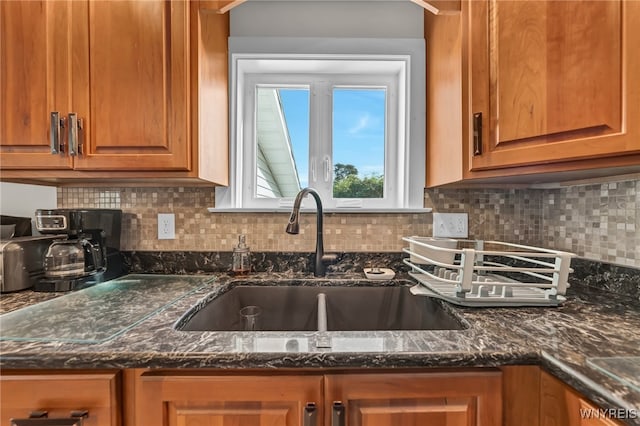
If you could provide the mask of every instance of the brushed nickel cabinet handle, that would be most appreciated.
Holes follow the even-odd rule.
[[[69,113],[68,118],[68,136],[69,156],[76,156],[78,153],[78,119],[76,113]]]
[[[317,415],[316,408],[316,404],[313,402],[308,402],[305,406],[303,416],[303,426],[316,426],[316,419]]]
[[[345,426],[345,408],[344,404],[340,401],[333,401],[332,412],[331,426]]]
[[[60,119],[59,112],[50,112],[50,142],[51,154],[62,154],[62,147],[60,142],[61,134],[61,130],[64,126],[64,118]]]
[[[482,113],[473,113],[473,138],[474,156],[478,155],[482,155]]]

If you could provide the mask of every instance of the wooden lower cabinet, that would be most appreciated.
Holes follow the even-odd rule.
[[[616,420],[605,417],[605,413],[601,411],[584,397],[571,387],[542,370],[536,366],[510,366],[501,368],[503,375],[503,412],[504,426],[618,426],[623,424]]]
[[[176,371],[167,373],[140,370],[132,381],[135,397],[131,422],[137,426],[193,426],[197,425],[278,426],[304,425],[309,426],[390,426],[394,425],[467,426],[498,426],[502,424],[501,373],[496,370],[485,372],[385,373],[365,374],[253,375],[219,375],[215,373],[203,374]],[[316,408],[314,415],[305,415],[305,407],[312,402]]]
[[[502,406],[501,383],[501,375],[499,371],[488,372],[466,372],[367,374],[325,375],[324,418],[334,418],[337,407],[342,403],[345,409],[346,426],[391,426],[395,425],[466,426],[498,426],[502,424],[501,415]],[[337,426],[333,423],[324,423],[328,425]]]
[[[0,426],[11,426],[11,419],[26,419],[35,411],[47,411],[49,419],[60,418],[69,418],[72,411],[87,410],[88,416],[83,422],[83,426],[122,426],[121,417],[119,374],[115,372],[101,373],[89,372],[85,373],[59,374],[52,372],[23,373],[19,372],[4,372],[0,377]]]
[[[609,418],[594,405],[570,387],[542,370],[540,381],[540,426],[613,426],[622,425],[617,421]]]
[[[173,374],[160,374],[149,372],[136,374],[133,419],[133,424],[137,426],[212,426],[216,425],[253,426],[297,426],[302,424],[304,406],[309,402],[319,404],[322,397],[322,375],[240,375],[200,374],[196,372],[177,372]],[[321,424],[320,417],[317,424]]]
[[[535,366],[508,366],[500,369],[444,370],[423,371],[411,370],[361,371],[307,370],[274,371],[256,370],[181,369],[173,370],[131,369],[119,371],[3,370],[0,375],[0,426],[11,426],[11,419],[25,419],[34,411],[46,410],[51,418],[68,418],[72,411],[87,410],[89,414],[82,426],[401,426],[620,426],[621,422],[601,415],[606,414],[569,386]]]

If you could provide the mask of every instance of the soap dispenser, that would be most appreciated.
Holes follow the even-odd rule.
[[[238,244],[233,250],[232,271],[234,275],[245,275],[249,273],[251,269],[251,261],[250,250],[246,243],[246,238],[244,234],[240,234],[238,238]]]

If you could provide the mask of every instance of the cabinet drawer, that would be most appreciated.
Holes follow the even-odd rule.
[[[2,397],[0,401],[0,426],[10,426],[12,418],[28,418],[30,413],[37,410],[48,411],[48,418],[68,418],[71,411],[84,410],[89,411],[89,417],[84,421],[83,426],[120,426],[118,393],[118,380],[117,373],[84,374],[44,374],[4,374],[0,376],[0,393]]]

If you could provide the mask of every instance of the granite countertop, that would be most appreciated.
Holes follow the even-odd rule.
[[[346,332],[213,332],[179,331],[173,327],[193,305],[203,304],[232,287],[246,283],[246,279],[236,279],[225,274],[171,277],[176,284],[159,291],[145,292],[144,296],[154,298],[155,308],[152,315],[140,317],[141,303],[126,303],[137,300],[135,296],[117,302],[138,319],[127,323],[126,330],[94,343],[77,343],[69,341],[1,341],[0,368],[268,368],[314,368],[491,367],[507,365],[537,364],[575,388],[604,408],[619,408],[640,411],[640,394],[636,367],[623,367],[630,364],[619,363],[619,375],[629,374],[626,385],[601,371],[599,359],[612,363],[611,357],[620,357],[625,362],[640,356],[640,303],[632,298],[594,290],[575,285],[569,290],[568,299],[562,306],[553,308],[460,308],[439,301],[469,325],[465,330]],[[271,273],[251,275],[250,280],[265,285],[273,285],[275,279],[294,280],[296,285],[356,285],[355,277],[348,274],[329,280],[297,275]],[[0,312],[4,313],[42,301],[61,297],[61,294],[25,291],[0,297]],[[348,343],[337,349],[315,347],[317,340],[334,337]],[[308,342],[306,349],[299,351],[286,351],[284,342],[293,339]],[[267,340],[276,345],[283,343],[282,351],[266,350],[259,343]],[[87,321],[86,327],[102,327],[99,317]],[[402,281],[371,282],[372,285],[395,285]],[[377,350],[371,347],[372,338],[382,345]],[[628,419],[629,424],[640,424],[640,419]],[[56,333],[65,333],[65,326],[58,326]],[[82,305],[87,312],[92,312],[92,306]],[[56,318],[48,318],[49,323],[55,323]]]

